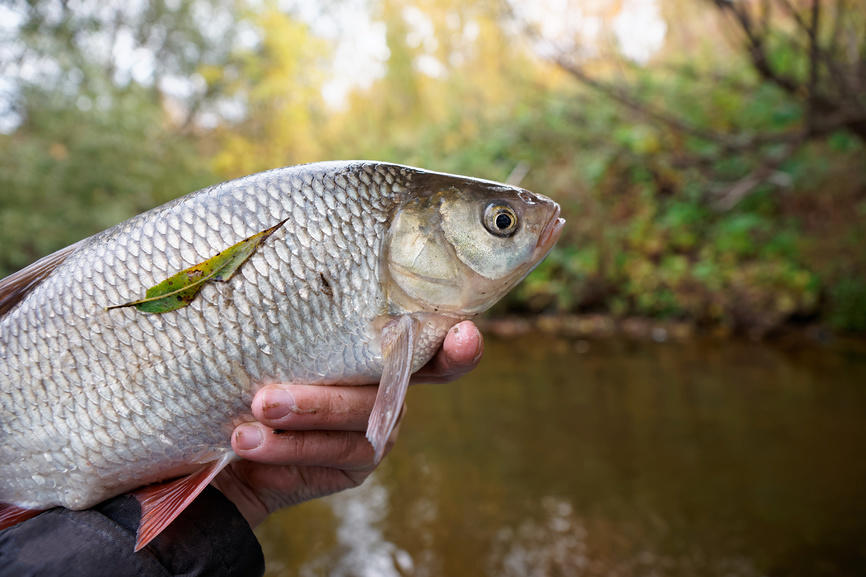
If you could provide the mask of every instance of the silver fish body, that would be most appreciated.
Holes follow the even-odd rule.
[[[410,219],[410,210],[439,210],[430,203],[448,204],[450,191],[482,189],[491,199],[509,188],[502,185],[376,162],[333,162],[278,169],[207,188],[137,216],[75,245],[68,256],[0,320],[0,501],[35,510],[56,505],[80,510],[137,486],[187,473],[230,452],[230,432],[238,423],[252,419],[248,409],[256,389],[272,381],[317,384],[377,382],[383,371],[381,328],[391,319],[406,313],[418,314],[420,335],[413,344],[412,371],[423,365],[437,349],[449,327],[493,302],[462,307],[425,302],[428,284],[435,291],[443,283],[411,268],[415,262],[447,251],[421,241],[424,224]],[[286,219],[228,281],[206,283],[189,305],[166,314],[147,314],[133,308],[105,309],[137,299],[152,285]],[[533,233],[540,238],[529,263],[500,284],[513,285],[537,263],[558,235],[558,207],[546,198],[515,189],[531,205],[550,203]]]

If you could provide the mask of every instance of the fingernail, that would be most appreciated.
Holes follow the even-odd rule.
[[[473,357],[473,363],[478,363],[483,355],[483,346],[480,342],[476,349],[476,351]]]
[[[479,332],[479,337],[477,341],[475,353],[473,357],[473,363],[477,363],[481,358],[483,354],[484,350],[483,341]]]
[[[235,434],[235,443],[238,449],[247,451],[258,448],[263,442],[263,435],[260,427],[252,424],[245,425],[242,425],[237,428]]]
[[[262,401],[262,410],[264,418],[276,420],[284,417],[297,408],[294,396],[288,391],[278,389],[274,389],[263,392]]]

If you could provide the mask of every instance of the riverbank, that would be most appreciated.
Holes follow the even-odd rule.
[[[691,322],[678,320],[663,320],[644,317],[630,317],[618,318],[610,315],[592,314],[583,315],[569,314],[525,316],[512,315],[479,319],[477,323],[484,333],[501,338],[512,338],[526,335],[532,332],[575,339],[601,339],[621,337],[638,340],[651,340],[656,342],[685,341],[698,337],[721,338],[745,338],[751,340],[789,341],[823,344],[839,340],[866,343],[864,336],[837,333],[819,324],[787,324],[781,325],[768,332],[753,330],[749,332],[738,331],[725,325],[701,326]]]

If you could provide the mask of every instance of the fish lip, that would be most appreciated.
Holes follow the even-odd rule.
[[[552,215],[540,234],[537,242],[536,249],[549,250],[558,239],[565,223],[565,219],[559,217],[561,209],[557,203],[554,203],[554,210]]]

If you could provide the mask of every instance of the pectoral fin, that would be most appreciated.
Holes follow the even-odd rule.
[[[382,339],[383,371],[372,413],[369,420],[366,436],[374,448],[376,464],[382,459],[389,438],[398,420],[405,398],[411,373],[417,321],[408,315],[404,315],[394,322],[389,323],[383,330]]]
[[[213,479],[217,474],[235,458],[234,452],[229,451],[220,459],[207,464],[188,476],[161,483],[149,485],[134,492],[133,495],[139,500],[141,507],[141,517],[134,551],[138,551],[145,546],[169,525],[201,492]]]

